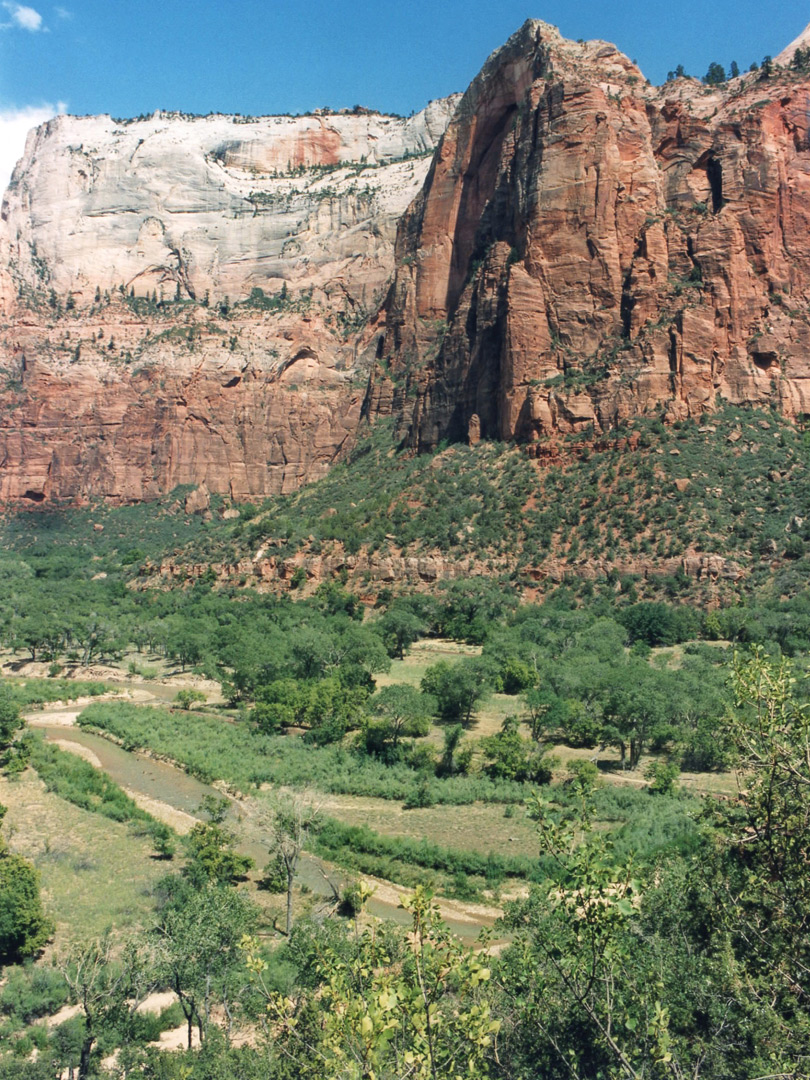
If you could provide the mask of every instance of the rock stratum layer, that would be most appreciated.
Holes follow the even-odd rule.
[[[406,120],[357,110],[352,113],[268,118],[155,116],[131,122],[61,116],[33,132],[3,201],[0,225],[0,356],[0,499],[38,502],[102,497],[123,501],[155,498],[181,484],[204,484],[241,500],[287,491],[323,474],[355,431],[376,343],[375,317],[394,270],[394,241],[398,220],[423,183],[433,149],[457,101],[447,98]]]
[[[403,219],[397,239],[397,274],[386,304],[387,322],[381,369],[369,392],[367,412],[401,416],[411,444],[426,450],[445,440],[493,438],[543,444],[566,432],[604,429],[632,416],[657,411],[676,419],[712,408],[717,399],[775,406],[788,415],[810,411],[810,88],[805,75],[792,71],[756,72],[714,88],[683,78],[656,89],[646,84],[639,70],[610,44],[566,42],[552,26],[530,20],[491,58],[468,90],[438,147],[424,188]]]
[[[561,434],[599,432],[637,415],[659,413],[672,420],[711,410],[719,399],[774,407],[791,417],[810,410],[810,83],[796,65],[748,74],[715,88],[682,78],[655,89],[617,48],[604,42],[572,43],[544,23],[529,21],[486,64],[463,98],[438,102],[409,120],[364,113],[254,119],[162,115],[131,122],[60,117],[33,133],[3,203],[0,227],[0,367],[5,374],[0,427],[0,500],[150,499],[187,483],[241,499],[288,491],[322,474],[355,436],[361,417],[395,416],[412,447],[430,450],[442,441],[490,438],[526,442],[547,460]]]

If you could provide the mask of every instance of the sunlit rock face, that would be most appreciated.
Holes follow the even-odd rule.
[[[605,429],[631,416],[654,412],[677,419],[712,408],[718,398],[778,408],[789,415],[810,411],[810,137],[810,87],[805,76],[778,69],[770,79],[752,73],[716,89],[685,78],[655,89],[612,44],[566,42],[552,26],[530,20],[491,58],[470,86],[439,145],[423,190],[403,217],[397,240],[397,274],[387,302],[382,362],[365,403],[369,416],[394,413],[413,445],[429,449],[445,439],[493,438],[541,443],[564,432]]]
[[[152,498],[181,484],[204,484],[241,500],[290,490],[323,474],[355,432],[376,339],[375,317],[394,269],[394,240],[398,220],[425,180],[431,153],[457,101],[448,98],[407,119],[365,112],[265,118],[156,116],[124,123],[105,117],[58,117],[31,133],[2,205],[0,228],[0,363],[2,382],[0,433],[0,499],[40,501],[102,497],[124,501]]]
[[[280,287],[282,282],[329,286],[338,263],[386,261],[395,222],[420,186],[429,164],[427,157],[444,129],[454,101],[447,98],[408,119],[370,113],[256,118],[217,116],[195,118],[160,113],[143,120],[118,122],[107,116],[58,117],[32,132],[3,202],[3,262],[17,281],[33,290],[45,283],[61,296],[72,292],[77,303],[92,301],[96,288],[113,290],[122,284],[138,296],[161,289],[200,299],[240,298],[254,287]],[[370,269],[367,283],[354,289],[362,298],[375,283]]]
[[[362,419],[393,415],[410,446],[428,450],[444,440],[512,439],[535,447],[540,458],[561,434],[601,432],[635,416],[656,414],[673,421],[713,409],[719,399],[773,407],[792,417],[810,410],[810,84],[789,67],[748,74],[717,88],[684,78],[655,89],[613,44],[565,41],[552,26],[530,20],[490,58],[463,97],[436,102],[409,120],[364,112],[259,119],[163,115],[135,121],[58,117],[33,133],[3,201],[0,228],[0,500],[150,499],[187,483],[242,500],[290,490],[322,475],[354,440]]]

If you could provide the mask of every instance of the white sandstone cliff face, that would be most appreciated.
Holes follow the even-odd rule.
[[[53,289],[61,298],[72,292],[76,303],[89,302],[96,291],[120,287],[142,296],[162,289],[169,299],[179,286],[183,297],[240,298],[256,286],[272,291],[283,285],[333,289],[333,278],[363,304],[390,274],[395,223],[425,179],[431,152],[445,127],[457,99],[439,100],[409,119],[367,113],[253,118],[214,116],[195,118],[158,113],[148,119],[119,123],[109,117],[57,117],[31,133],[3,201],[0,231],[0,263],[8,270],[14,291]]]
[[[249,119],[166,115],[121,124],[107,117],[58,117],[32,133],[2,204],[0,227],[0,501],[72,501],[102,497],[122,502],[154,498],[181,484],[204,484],[240,500],[290,491],[325,472],[354,436],[379,330],[373,321],[393,272],[395,231],[401,214],[420,189],[456,99],[447,99],[408,120],[368,113]]]

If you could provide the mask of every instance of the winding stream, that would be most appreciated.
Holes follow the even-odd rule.
[[[131,752],[102,737],[65,724],[50,724],[48,710],[29,715],[28,722],[53,743],[75,743],[93,754],[103,769],[117,784],[131,792],[167,805],[186,814],[196,816],[203,799],[211,794],[220,797],[222,793],[172,765],[137,752]],[[349,880],[339,869],[328,865],[313,855],[305,854],[300,861],[297,881],[318,896],[329,897],[333,895],[332,882],[338,889]],[[238,850],[254,859],[259,867],[267,860],[268,840],[263,840],[257,825],[241,814],[238,803],[233,803],[228,822],[239,835]],[[454,918],[452,908],[443,912],[445,921],[451,930],[468,944],[473,944],[482,928],[493,924],[493,918],[469,911],[462,917]],[[404,925],[410,925],[410,915],[393,901],[373,895],[367,906],[372,915]],[[59,711],[65,715],[64,705]]]

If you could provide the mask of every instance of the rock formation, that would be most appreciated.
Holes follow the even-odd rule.
[[[390,232],[423,180],[429,157],[456,103],[453,98],[436,101],[409,120],[365,112],[289,117],[188,116],[158,113],[145,119],[118,121],[106,116],[58,116],[30,133],[25,151],[2,202],[1,263],[23,295],[53,289],[62,299],[71,294],[77,306],[93,301],[95,292],[123,287],[141,297],[156,291],[199,300],[245,297],[256,286],[271,291],[300,284],[330,292],[346,288],[355,301],[369,304],[381,282],[376,263],[389,261]]]
[[[658,89],[647,85],[639,69],[607,42],[567,42],[549,25],[530,20],[488,62],[470,86],[438,147],[424,188],[403,218],[397,238],[397,276],[387,299],[383,363],[365,403],[368,415],[399,414],[412,445],[430,449],[441,441],[486,438],[544,443],[562,433],[604,429],[628,417],[657,410],[674,419],[713,408],[717,398],[775,406],[789,415],[810,411],[810,86],[805,75],[788,69],[748,74],[718,88],[681,78]]]
[[[160,114],[138,121],[59,117],[33,133],[2,205],[0,246],[0,500],[149,499],[183,484],[241,499],[288,491],[323,474],[354,436],[361,417],[395,416],[413,447],[430,449],[442,441],[498,438],[529,443],[538,459],[551,460],[560,434],[598,432],[645,412],[676,419],[713,409],[718,399],[774,407],[791,417],[810,410],[810,83],[793,56],[807,32],[784,51],[783,63],[712,87],[684,78],[655,89],[612,44],[566,42],[552,26],[529,20],[487,63],[461,100],[439,101],[409,120],[356,111],[294,118],[190,117]]]
[[[102,497],[125,501],[156,497],[181,484],[197,485],[241,499],[288,491],[324,473],[356,428],[375,343],[374,317],[394,269],[393,246],[397,221],[424,181],[430,154],[456,102],[448,98],[405,120],[366,112],[270,118],[154,116],[136,121],[60,116],[33,132],[3,202],[0,229],[0,500],[50,501]]]

